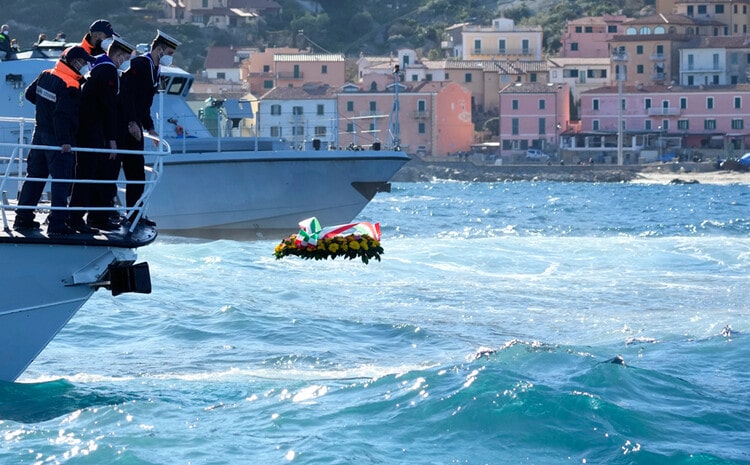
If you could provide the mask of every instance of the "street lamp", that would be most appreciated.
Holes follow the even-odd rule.
[[[618,100],[617,104],[618,110],[618,124],[617,155],[618,165],[623,165],[624,160],[623,153],[623,117],[622,112],[623,108],[622,101],[623,87],[626,76],[626,68],[625,64],[628,60],[628,57],[624,47],[616,49],[613,53],[612,58],[616,65],[618,88]]]

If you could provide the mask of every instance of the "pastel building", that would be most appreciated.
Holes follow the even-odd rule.
[[[632,154],[630,162],[635,162],[638,150],[652,148],[662,152],[670,149],[695,150],[720,149],[744,151],[750,144],[750,85],[740,84],[736,86],[718,86],[710,88],[673,86],[625,86],[622,93],[622,114],[618,114],[619,89],[615,86],[606,87],[585,92],[581,97],[581,134],[566,138],[566,145],[572,149],[604,149],[611,154],[613,142],[617,141],[618,119],[622,122],[625,150]]]
[[[511,161],[515,161],[525,156],[526,149],[535,148],[551,153],[557,153],[560,145],[560,136],[569,129],[570,117],[570,89],[566,83],[553,84],[527,83],[518,82],[508,85],[499,91],[500,125],[500,156]]]
[[[376,79],[369,79],[359,86],[351,84],[344,86],[338,94],[339,145],[370,145],[374,142],[388,144],[391,133],[398,132],[400,140],[400,145],[405,151],[426,156],[444,156],[461,151],[468,151],[473,141],[473,129],[470,92],[458,84],[450,82],[421,82],[414,84],[381,77]],[[397,84],[398,86],[398,119],[393,112]]]
[[[462,51],[464,60],[498,60],[502,59],[533,60],[542,60],[543,34],[541,26],[517,27],[512,19],[502,18],[493,19],[491,26],[464,25],[462,29]]]
[[[628,18],[623,15],[604,15],[593,17],[585,17],[572,20],[567,22],[567,29],[560,39],[562,44],[559,54],[559,58],[608,58],[611,54],[608,43],[615,35],[624,34],[623,24]]]
[[[720,37],[703,37],[695,47],[687,47],[680,50],[680,74],[679,83],[683,86],[698,86],[729,85],[748,82],[748,73],[750,73],[750,44],[745,36],[722,36]]]

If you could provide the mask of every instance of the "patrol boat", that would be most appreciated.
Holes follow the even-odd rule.
[[[148,263],[137,263],[137,248],[151,244],[157,237],[156,229],[141,222],[121,226],[120,230],[86,234],[50,236],[44,233],[45,228],[18,230],[12,229],[15,213],[22,208],[35,208],[37,220],[42,222],[52,208],[48,202],[42,202],[36,207],[20,207],[10,198],[8,188],[15,189],[25,179],[20,173],[25,151],[33,147],[27,144],[0,143],[0,211],[2,227],[0,231],[0,256],[5,270],[0,281],[0,381],[13,382],[19,377],[97,289],[105,288],[115,295],[129,292],[150,293],[151,287]],[[149,168],[143,200],[146,206],[162,171],[161,158],[155,151],[148,154],[157,161]],[[24,128],[34,122],[2,118],[2,122],[16,125],[22,138],[28,133]],[[124,213],[142,215],[142,211],[132,210]]]
[[[322,148],[314,139],[292,147],[290,141],[259,137],[230,137],[232,130],[214,135],[185,101],[194,80],[193,76],[179,68],[162,66],[161,77],[162,98],[155,98],[152,110],[155,125],[167,127],[163,138],[172,145],[172,155],[164,160],[165,175],[153,194],[147,215],[159,225],[160,231],[174,234],[218,238],[252,238],[297,229],[300,220],[315,216],[324,224],[350,223],[378,192],[389,188],[389,180],[411,158],[399,149],[397,135],[387,144],[375,143],[365,149],[358,147],[354,150]],[[5,76],[5,86],[0,88],[0,100],[12,103],[3,107],[2,114],[29,117],[33,115],[33,106],[23,100],[23,90],[39,73],[60,56],[61,44],[54,42],[44,42],[33,50],[17,53],[15,59],[0,62],[0,77]],[[248,106],[239,101],[226,100],[220,110],[220,127],[253,116]]]

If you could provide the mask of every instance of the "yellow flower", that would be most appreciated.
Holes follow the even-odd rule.
[[[329,249],[328,249],[330,252],[335,254],[338,250],[339,249],[339,245],[336,243],[332,243],[329,245]]]
[[[366,239],[362,239],[359,244],[362,249],[366,251],[369,250],[368,244]]]
[[[349,245],[349,247],[353,250],[359,250],[360,246],[359,242],[355,241],[352,241]]]

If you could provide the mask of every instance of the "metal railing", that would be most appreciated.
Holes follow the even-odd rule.
[[[78,147],[73,147],[72,152],[87,152],[92,153],[154,156],[151,164],[145,167],[146,180],[142,181],[131,181],[120,178],[115,180],[89,179],[72,179],[32,178],[26,176],[24,167],[27,151],[34,149],[39,150],[60,150],[60,146],[50,146],[21,143],[24,139],[26,125],[33,126],[34,120],[26,118],[8,118],[0,117],[0,123],[11,123],[18,122],[20,127],[18,143],[0,142],[0,150],[11,149],[11,156],[0,156],[0,166],[6,164],[0,180],[0,192],[2,196],[0,207],[4,230],[10,230],[7,211],[28,210],[50,212],[54,210],[75,211],[105,211],[116,212],[128,218],[133,218],[128,231],[134,231],[145,210],[148,206],[153,191],[163,173],[163,157],[171,153],[171,148],[165,140],[152,137],[144,132],[144,138],[152,140],[156,143],[156,150],[127,150],[97,149]],[[34,181],[47,183],[94,184],[117,184],[119,193],[121,188],[130,184],[144,184],[144,192],[133,207],[118,206],[110,207],[76,206],[52,206],[42,202],[37,205],[29,206],[17,205],[17,202],[11,203],[7,198],[7,189],[15,183],[18,193],[24,181]]]

